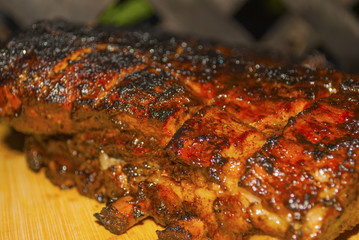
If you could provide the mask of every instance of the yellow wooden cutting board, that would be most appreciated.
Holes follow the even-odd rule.
[[[99,212],[104,205],[99,203],[95,200],[79,195],[75,189],[65,190],[61,190],[57,187],[51,184],[45,176],[43,172],[35,173],[28,169],[25,158],[24,153],[9,148],[5,140],[5,136],[11,131],[4,124],[0,124],[0,240],[30,240],[34,239],[45,240],[62,240],[73,239],[80,240],[84,239],[93,240],[146,240],[157,239],[156,230],[161,228],[152,221],[148,220],[130,229],[127,233],[120,236],[111,233],[98,223],[93,215],[95,212]],[[338,240],[354,240],[359,239],[359,226],[353,231],[342,235]]]
[[[4,124],[0,125],[0,240],[28,240],[32,239],[47,240],[61,240],[73,239],[80,240],[84,239],[93,240],[145,240],[157,239],[156,230],[161,228],[152,221],[148,220],[132,228],[125,234],[120,236],[112,234],[99,224],[93,214],[100,211],[104,205],[99,203],[95,200],[82,196],[74,189],[66,190],[62,190],[52,184],[45,176],[43,172],[35,173],[30,170],[27,166],[24,154],[18,151],[9,148],[4,140],[5,135],[10,131]]]

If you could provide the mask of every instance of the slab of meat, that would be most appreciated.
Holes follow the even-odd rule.
[[[44,168],[51,181],[63,188],[76,186],[80,193],[107,203],[101,212],[95,214],[101,223],[112,232],[120,234],[141,220],[151,217],[166,229],[157,233],[160,239],[281,239],[333,239],[343,231],[359,223],[358,181],[359,141],[359,76],[344,74],[332,69],[314,69],[261,57],[248,51],[190,39],[173,37],[162,33],[107,28],[84,28],[61,22],[39,22],[9,41],[0,54],[0,117],[19,131],[27,134],[26,151],[29,166],[36,171]]]

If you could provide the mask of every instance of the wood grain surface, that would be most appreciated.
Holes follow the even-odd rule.
[[[162,228],[149,219],[130,229],[127,233],[120,236],[112,234],[97,222],[93,214],[99,211],[105,205],[99,203],[95,200],[79,195],[75,189],[66,190],[62,190],[55,186],[47,179],[42,170],[38,173],[34,173],[27,167],[25,157],[21,151],[13,149],[9,145],[16,145],[16,139],[9,139],[10,129],[5,125],[0,123],[0,239],[5,240],[60,239],[119,240],[146,240],[157,239],[156,230]],[[359,240],[359,227],[357,226],[354,230],[343,234],[336,240]]]
[[[0,124],[0,240],[23,240],[42,239],[46,240],[57,239],[119,240],[146,240],[157,239],[156,230],[161,228],[150,220],[146,220],[143,224],[139,224],[131,229],[125,234],[119,236],[111,233],[98,223],[93,215],[95,212],[99,212],[104,205],[99,203],[95,200],[82,196],[74,189],[66,190],[62,190],[55,186],[45,177],[44,172],[34,173],[27,167],[24,155],[21,151],[14,150],[9,147],[5,138],[10,131],[4,124]]]

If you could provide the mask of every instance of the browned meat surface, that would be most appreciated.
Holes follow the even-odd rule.
[[[162,33],[114,29],[82,28],[62,22],[40,22],[13,38],[0,53],[0,117],[16,129],[27,134],[25,149],[29,165],[35,172],[44,167],[49,180],[63,188],[76,187],[80,193],[107,203],[100,213],[94,214],[105,227],[119,235],[141,220],[151,217],[166,229],[158,232],[159,239],[261,239],[266,236],[275,239],[334,239],[343,231],[359,223],[358,181],[359,141],[359,76],[347,75],[332,69],[313,69],[260,57],[247,51],[189,39],[176,38]]]

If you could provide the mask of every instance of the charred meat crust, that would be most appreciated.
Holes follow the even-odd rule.
[[[43,167],[51,181],[63,188],[76,186],[81,194],[109,203],[95,217],[110,231],[120,235],[141,220],[150,217],[167,229],[158,232],[159,239],[249,239],[254,236],[269,236],[279,239],[334,239],[340,232],[357,224],[359,216],[346,224],[350,211],[359,205],[357,197],[359,148],[359,121],[358,76],[344,74],[332,69],[311,69],[260,57],[245,50],[225,47],[218,44],[171,36],[162,33],[108,28],[85,28],[60,21],[50,22],[43,21],[35,24],[8,42],[0,54],[0,117],[18,130],[28,134],[25,150],[30,168],[38,172]]]

